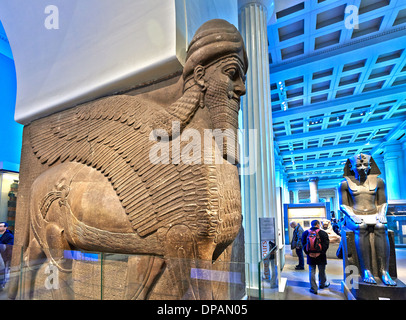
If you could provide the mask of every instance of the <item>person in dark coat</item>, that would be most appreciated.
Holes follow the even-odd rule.
[[[14,236],[11,231],[8,230],[8,224],[5,222],[0,222],[0,244],[11,245],[15,244],[14,243]]]
[[[301,238],[302,240],[303,229],[300,224],[295,222],[296,221],[292,221],[290,224],[291,228],[293,228],[294,229],[291,243],[291,250],[295,249],[296,250],[296,254],[298,258],[299,264],[294,268],[297,270],[304,270],[304,263],[303,248]]]
[[[321,246],[321,253],[316,257],[311,257],[306,249],[307,239],[309,234],[309,230],[304,231],[302,237],[302,242],[304,250],[307,256],[307,263],[309,267],[310,292],[317,294],[318,288],[322,289],[327,287],[331,284],[327,280],[325,270],[327,263],[327,259],[326,252],[329,246],[329,239],[328,234],[324,231],[320,229],[320,223],[318,220],[314,220],[310,223],[312,227],[309,229],[315,231],[319,229],[318,233],[320,238]],[[319,288],[317,285],[315,277],[316,273],[316,267],[318,268],[319,274]]]
[[[4,288],[7,281],[10,266],[12,251],[12,247],[14,243],[14,236],[12,232],[8,228],[8,224],[5,222],[0,222],[0,248],[1,258],[3,261],[3,267],[0,268],[0,291]]]

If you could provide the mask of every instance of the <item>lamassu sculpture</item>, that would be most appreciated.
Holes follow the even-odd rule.
[[[214,261],[234,241],[241,227],[241,206],[238,171],[236,165],[238,161],[237,144],[227,146],[231,152],[213,148],[211,153],[197,156],[213,159],[224,156],[224,163],[210,163],[186,164],[178,159],[168,164],[151,162],[151,150],[159,139],[157,132],[168,132],[169,153],[175,144],[185,147],[188,141],[182,141],[180,133],[189,128],[201,133],[206,129],[237,130],[240,96],[245,94],[244,80],[248,62],[242,37],[234,26],[223,20],[210,20],[200,27],[190,43],[182,76],[176,84],[156,91],[134,96],[116,95],[96,100],[38,120],[26,127],[27,149],[36,154],[32,161],[40,173],[33,181],[29,197],[29,231],[26,236],[27,248],[22,255],[29,269],[31,262],[46,257],[59,269],[59,283],[69,283],[72,271],[72,261],[64,258],[62,249],[72,249],[145,255],[149,272],[144,284],[131,298],[145,300],[165,269],[169,271],[170,281],[177,290],[176,299],[213,299],[213,290],[208,283],[198,283],[190,279],[191,261]],[[58,291],[57,299],[74,299],[74,294],[68,285]],[[37,272],[32,269],[26,276],[26,292],[32,290]],[[33,176],[32,169],[27,169],[26,178]],[[179,132],[173,132],[175,122],[179,127]],[[170,159],[177,159],[172,153]]]
[[[389,273],[389,268],[390,248],[388,234],[386,214],[388,205],[387,201],[384,181],[378,177],[380,171],[372,157],[365,154],[359,154],[347,160],[344,171],[344,180],[341,182],[339,190],[340,202],[340,208],[345,214],[345,226],[354,232],[355,244],[361,270],[361,277],[363,282],[372,284],[376,284],[376,281],[371,270],[371,244],[369,239],[369,235],[372,231],[374,235],[375,250],[378,262],[380,276],[384,284],[388,286],[396,286],[396,282],[391,277]]]

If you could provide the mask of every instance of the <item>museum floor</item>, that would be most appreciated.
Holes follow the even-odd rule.
[[[298,262],[297,257],[292,256],[290,249],[286,249],[285,256],[285,265],[280,276],[287,279],[285,290],[277,299],[290,300],[346,300],[341,288],[342,274],[342,260],[338,259],[328,259],[327,269],[326,267],[327,278],[331,285],[327,288],[319,291],[317,295],[313,294],[309,292],[308,266],[306,265],[304,270],[294,270]],[[402,282],[406,283],[406,248],[396,248],[397,268],[398,277]],[[0,291],[0,300],[8,300],[7,289],[7,285],[5,290]]]
[[[290,249],[287,249],[285,256],[285,265],[281,274],[281,276],[287,278],[287,282],[283,298],[289,300],[346,300],[341,288],[341,282],[343,277],[342,260],[338,259],[328,259],[328,263],[326,269],[327,278],[331,285],[327,289],[319,290],[317,295],[310,293],[309,289],[308,266],[306,265],[304,270],[294,270],[298,262],[297,257],[292,257]],[[398,277],[402,282],[406,283],[406,248],[396,248],[397,268]]]

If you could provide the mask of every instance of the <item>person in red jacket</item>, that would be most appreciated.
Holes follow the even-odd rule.
[[[322,289],[327,287],[331,284],[327,280],[325,270],[327,263],[327,259],[326,252],[329,246],[329,241],[328,234],[324,231],[320,229],[320,222],[317,220],[313,220],[311,223],[311,228],[302,233],[302,242],[304,251],[307,256],[307,263],[309,266],[309,270],[310,292],[317,295],[318,289]],[[307,245],[308,241],[308,237],[311,231],[309,230],[318,232],[320,246],[321,244],[320,252],[314,254],[308,251]],[[316,268],[318,268],[319,274],[319,285],[318,287],[315,278],[316,272]]]

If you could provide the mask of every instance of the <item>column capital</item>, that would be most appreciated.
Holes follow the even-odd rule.
[[[385,153],[387,152],[398,151],[402,149],[402,143],[398,141],[388,141],[384,143],[384,149]]]
[[[288,185],[288,189],[291,191],[296,191],[303,190],[307,189],[309,185],[308,182],[302,181],[300,182],[289,182]]]
[[[255,4],[260,5],[266,8],[267,10],[268,15],[268,19],[270,19],[274,12],[275,7],[274,0],[238,0],[238,6],[239,10],[251,4]]]
[[[395,160],[399,158],[399,155],[393,154],[389,155],[385,155],[384,160],[384,161]]]
[[[385,143],[384,148],[384,152],[383,157],[384,155],[384,160],[387,161],[392,159],[396,159],[400,157],[401,157],[402,151],[402,143],[401,143],[398,141],[389,141]]]

